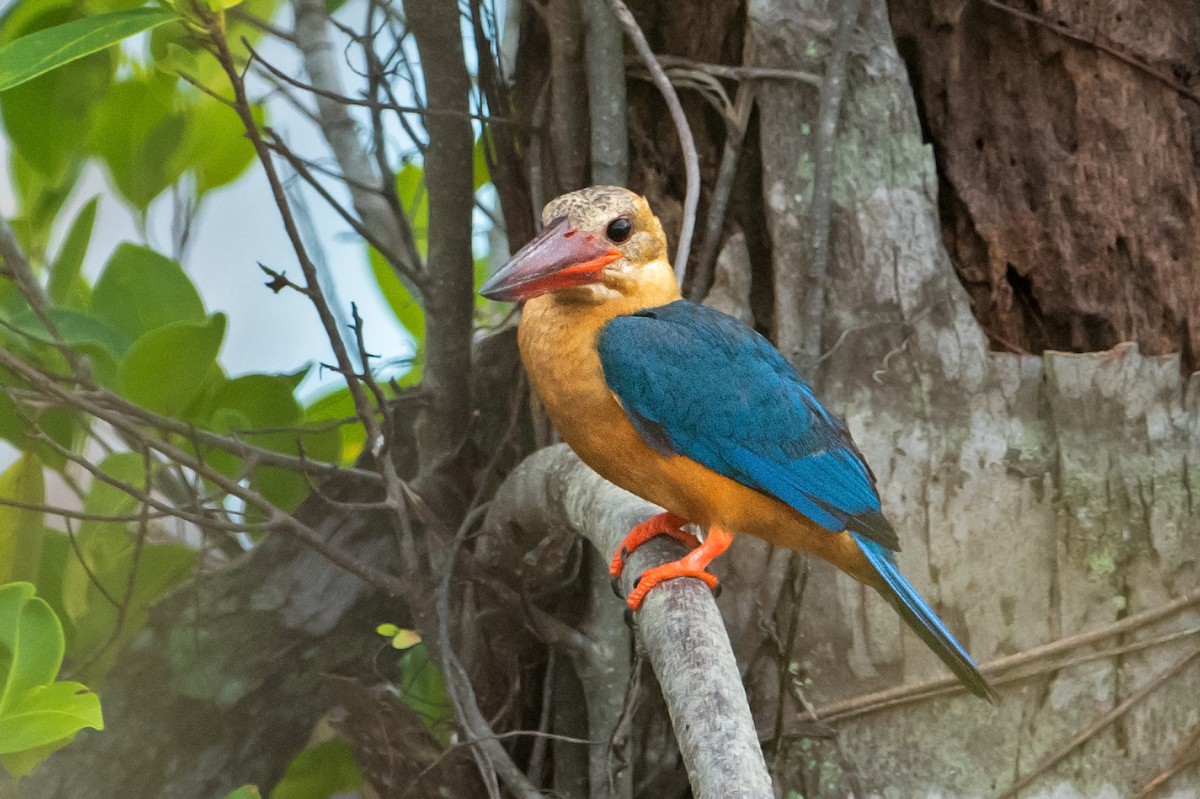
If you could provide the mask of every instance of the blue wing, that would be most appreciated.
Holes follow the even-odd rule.
[[[730,316],[686,301],[612,319],[601,331],[598,346],[606,380],[644,439],[660,451],[684,455],[722,475],[781,500],[833,533],[851,529],[895,551],[899,544],[894,531],[881,514],[874,478],[839,418],[827,411],[792,367],[768,341]]]
[[[686,456],[722,475],[781,500],[832,532],[848,530],[882,582],[880,591],[914,630],[973,692],[994,702],[995,694],[970,657],[897,568],[893,552],[899,548],[895,531],[882,515],[875,480],[841,420],[821,406],[806,383],[767,340],[728,315],[685,301],[612,319],[601,331],[598,347],[605,378],[644,440],[661,452]]]

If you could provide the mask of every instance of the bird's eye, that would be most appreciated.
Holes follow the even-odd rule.
[[[626,241],[632,233],[633,227],[631,220],[626,217],[619,217],[611,222],[606,229],[606,234],[609,239],[617,244]]]

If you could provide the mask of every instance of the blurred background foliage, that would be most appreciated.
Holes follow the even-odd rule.
[[[366,433],[348,388],[326,378],[319,393],[299,391],[318,363],[285,373],[228,374],[221,362],[230,348],[269,347],[271,343],[228,340],[226,312],[208,308],[180,259],[201,208],[250,169],[256,153],[230,103],[233,97],[226,73],[194,34],[198,8],[186,2],[148,7],[140,0],[20,0],[0,17],[0,103],[12,205],[0,284],[0,347],[30,368],[0,367],[0,436],[11,448],[0,452],[0,764],[18,778],[85,726],[103,728],[96,694],[121,647],[139,634],[151,604],[202,568],[212,568],[254,546],[264,511],[231,498],[220,483],[141,445],[130,432],[88,412],[89,404],[121,407],[214,470],[287,512],[295,509],[313,485],[305,470],[261,464],[261,457],[200,442],[203,431],[315,465],[350,465],[360,456]],[[383,256],[365,244],[376,287],[413,343],[416,356],[381,366],[381,383],[389,399],[421,382],[425,326],[422,306]],[[279,799],[308,799],[354,789],[363,781],[344,743],[330,738],[301,753],[271,795]],[[429,729],[445,742],[451,719],[439,674],[419,642],[399,654],[399,696],[429,718]],[[93,278],[83,268],[90,249],[95,260],[98,195],[70,209],[86,186],[85,171],[97,165],[105,177],[104,201],[124,204],[141,234],[101,255],[104,265]],[[218,14],[235,59],[246,60],[280,6],[279,0],[209,0],[208,13]],[[395,167],[395,188],[422,258],[428,254],[428,206],[420,149],[409,146]],[[170,198],[172,253],[151,246],[151,207]],[[54,376],[84,374],[80,403],[45,401]],[[481,124],[475,159],[475,190],[485,197],[490,189]],[[37,704],[54,706],[59,723],[14,719]],[[253,263],[214,264],[199,255],[189,269],[257,269]],[[27,80],[30,47],[52,67]],[[476,285],[488,272],[485,236],[476,258]],[[267,102],[251,102],[257,125],[272,124]],[[220,522],[227,535],[216,541],[200,533],[203,523]],[[191,521],[172,516],[169,508],[188,507]],[[498,311],[481,301],[479,314],[493,319]],[[91,50],[67,62],[72,47]],[[258,795],[251,785],[233,795]],[[59,671],[72,682],[53,682]],[[81,34],[85,20],[98,24]]]

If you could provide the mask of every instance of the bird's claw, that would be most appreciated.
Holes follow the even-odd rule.
[[[667,535],[694,549],[700,546],[700,541],[693,535],[683,530],[681,526],[688,524],[686,520],[674,514],[663,512],[633,527],[619,546],[610,563],[609,572],[615,578],[619,578],[624,568],[625,561],[635,549],[658,535]]]

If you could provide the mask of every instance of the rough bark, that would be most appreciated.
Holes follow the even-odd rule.
[[[1200,522],[1192,507],[1200,451],[1199,378],[1184,386],[1178,356],[1142,357],[1135,345],[1084,356],[1050,353],[1044,357],[991,353],[943,248],[936,213],[936,178],[881,2],[870,2],[854,45],[838,147],[821,393],[845,419],[878,476],[885,509],[902,536],[901,566],[979,660],[1010,653],[1150,607],[1195,588]],[[838,724],[841,746],[780,741],[785,756],[776,783],[809,797],[844,796],[858,783],[864,792],[898,796],[989,795],[1000,790],[1195,644],[1178,642],[1047,674],[1002,691],[1003,701],[994,709],[971,699],[939,699]],[[939,672],[936,660],[875,595],[820,565],[812,566],[797,643],[790,656],[797,689],[816,705]],[[1193,668],[1174,679],[1035,784],[1027,795],[1126,796],[1165,766],[1161,759],[1196,723],[1191,697],[1200,689],[1200,674]],[[798,183],[807,172],[796,130],[797,109],[813,104],[810,88],[772,85],[761,96],[764,193],[780,270],[789,239],[805,221]],[[759,64],[785,67],[835,10],[832,4],[779,0],[751,3],[750,24]],[[731,624],[744,630],[762,596],[766,552],[752,545],[734,553],[726,578]],[[779,673],[752,669],[750,690],[763,732],[772,731]],[[800,709],[786,696],[788,725],[799,733]],[[1198,620],[1193,612],[1167,623],[1173,629]],[[1178,788],[1197,785],[1195,775],[1178,778]],[[745,662],[756,639],[740,640]]]
[[[994,349],[1094,351],[1132,340],[1152,355],[1182,351],[1186,369],[1200,368],[1200,286],[1193,269],[1200,255],[1200,104],[1100,48],[1106,45],[1187,86],[1200,71],[1200,2],[1167,0],[1046,0],[1009,4],[1046,20],[1041,26],[981,1],[891,2],[899,48],[909,67],[927,135],[935,147],[939,165],[941,218],[946,245],[983,325],[994,334]],[[1099,44],[1071,40],[1066,32]]]

